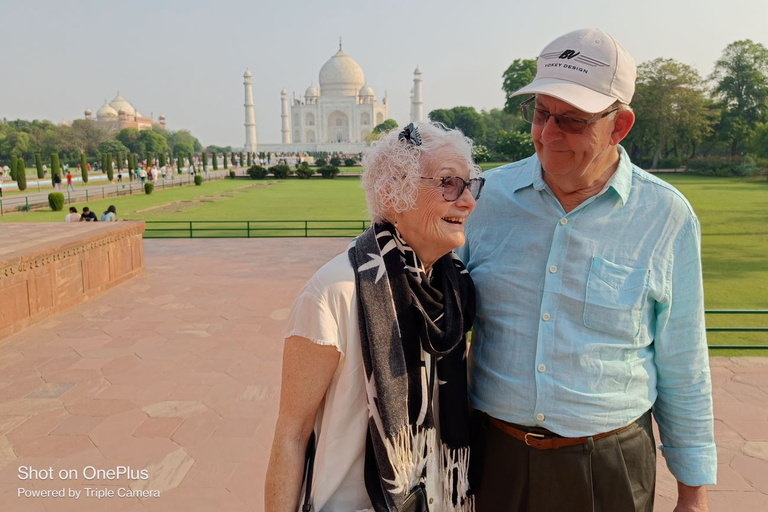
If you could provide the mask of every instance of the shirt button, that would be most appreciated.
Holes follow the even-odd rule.
[[[538,367],[538,370],[540,373],[544,373],[546,370],[546,365],[542,364],[541,363]]]
[[[433,504],[434,502],[434,498],[429,498],[429,504]]]
[[[546,322],[549,321],[551,317],[549,313],[545,313],[542,315],[542,319]]]
[[[555,273],[557,272],[557,266],[553,265],[549,267],[549,272],[554,274]]]
[[[545,415],[541,413],[539,413],[536,415],[536,419],[539,421],[544,421],[545,417]]]
[[[565,226],[568,222],[569,221],[565,218],[563,218],[559,221],[561,225]]]

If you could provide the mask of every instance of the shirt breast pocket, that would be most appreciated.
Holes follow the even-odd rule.
[[[585,326],[591,329],[616,336],[623,339],[635,339],[639,333],[644,302],[647,296],[650,270],[643,268],[631,267],[614,263],[596,255],[592,261],[587,282],[583,321]]]

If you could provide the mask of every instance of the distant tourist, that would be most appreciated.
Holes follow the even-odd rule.
[[[82,210],[82,215],[80,219],[81,223],[82,221],[89,222],[94,222],[98,221],[96,214],[91,211],[90,211],[89,207],[85,206]]]
[[[147,172],[145,168],[141,168],[139,172],[139,177],[142,184],[146,182],[147,176]]]
[[[110,205],[106,211],[102,215],[100,219],[101,222],[112,222],[116,221],[116,209],[114,205]]]
[[[60,191],[61,189],[61,182],[62,182],[60,173],[56,173],[54,177],[54,186],[55,190]]]
[[[72,176],[70,172],[67,172],[66,178],[67,180],[67,191],[71,190],[70,189],[74,192],[75,189],[74,188],[72,180]]]
[[[117,181],[120,182],[122,181],[122,171],[119,170],[118,172],[117,179],[118,177]]]
[[[76,207],[70,207],[69,210],[69,214],[67,214],[65,218],[65,222],[78,222],[81,220],[81,216],[78,212]]]

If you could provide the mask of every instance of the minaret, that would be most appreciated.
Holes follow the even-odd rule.
[[[414,72],[414,81],[412,105],[412,122],[424,122],[423,111],[422,86],[421,70],[417,67]]]
[[[282,123],[282,144],[291,144],[290,119],[288,97],[286,90],[281,90],[281,97],[282,111],[281,115]]]
[[[409,116],[410,122],[412,123],[415,121],[414,116],[414,105],[413,100],[414,94],[414,90],[412,87],[410,91],[409,102],[410,107]]]
[[[244,152],[257,152],[256,126],[254,109],[252,75],[247,69],[243,76],[244,77],[245,101],[244,105],[245,109],[245,141]]]

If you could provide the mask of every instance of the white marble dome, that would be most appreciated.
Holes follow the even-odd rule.
[[[305,93],[305,97],[310,98],[315,98],[320,96],[320,91],[317,86],[313,85],[311,85],[306,89]]]
[[[118,113],[115,109],[105,102],[98,110],[96,115],[97,119],[118,118]]]
[[[369,86],[368,85],[364,85],[360,90],[359,92],[359,96],[364,97],[371,97],[375,96],[373,89]]]
[[[136,112],[133,106],[128,102],[124,98],[118,94],[110,103],[110,105],[114,110],[118,111],[123,111],[127,116],[132,117],[136,116]]]
[[[341,96],[356,96],[361,87],[365,86],[365,80],[362,68],[350,56],[340,49],[331,59],[324,64],[320,71],[319,78],[320,87],[322,95]]]

